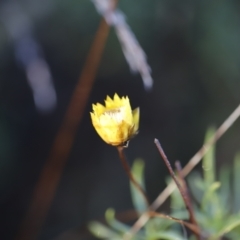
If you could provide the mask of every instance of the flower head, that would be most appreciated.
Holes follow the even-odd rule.
[[[105,101],[105,106],[99,103],[91,105],[93,106],[93,112],[90,112],[92,123],[97,132],[104,141],[109,144],[115,146],[122,146],[126,145],[129,139],[136,135],[139,127],[139,116],[140,112],[139,107],[132,111],[129,100],[128,96],[120,98],[116,93],[112,100],[108,95]]]

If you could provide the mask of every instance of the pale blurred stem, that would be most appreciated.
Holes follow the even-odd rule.
[[[175,164],[178,175],[179,178],[182,184],[182,189],[186,198],[188,206],[189,215],[190,217],[190,222],[195,225],[195,226],[199,228],[199,227],[196,220],[192,205],[191,200],[189,194],[188,188],[186,182],[182,173],[182,169],[181,164],[179,161],[176,161]],[[199,239],[201,239],[199,235],[197,235],[195,236]]]
[[[143,196],[145,200],[147,205],[149,206],[150,204],[145,192],[138,182],[137,182],[132,174],[130,167],[126,159],[126,157],[124,153],[124,147],[120,146],[117,147],[117,148],[122,165],[125,171],[133,185],[140,191]]]
[[[156,140],[155,138],[154,142],[161,156],[164,161],[164,162],[168,169],[170,174],[177,186],[183,199],[187,210],[188,210],[189,214],[190,221],[197,227],[199,227],[198,226],[195,219],[192,208],[187,195],[183,188],[176,177],[174,172],[167,157],[164,152],[157,138]],[[194,232],[198,240],[201,240],[201,235]]]

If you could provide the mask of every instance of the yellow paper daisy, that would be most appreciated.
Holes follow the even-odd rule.
[[[132,111],[129,100],[128,96],[120,98],[116,93],[112,100],[108,95],[105,101],[105,106],[99,103],[92,105],[94,111],[90,113],[93,125],[97,132],[104,141],[109,144],[115,146],[123,146],[127,145],[129,139],[136,135],[139,127],[139,118],[140,112],[139,107]]]

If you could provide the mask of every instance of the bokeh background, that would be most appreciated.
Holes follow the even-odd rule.
[[[143,158],[146,164],[145,175],[148,196],[152,202],[165,186],[165,178],[168,174],[153,142],[155,137],[160,139],[164,149],[172,163],[178,158],[184,165],[202,145],[207,126],[219,126],[240,103],[240,1],[234,1],[145,0],[120,0],[118,6],[124,13],[129,24],[145,52],[152,71],[154,84],[151,90],[145,91],[140,74],[132,74],[122,52],[119,42],[113,29],[110,31],[98,71],[68,159],[63,172],[53,201],[39,236],[40,240],[57,239],[90,239],[84,228],[89,220],[102,219],[107,208],[112,206],[118,213],[132,208],[128,180],[119,161],[116,149],[104,143],[92,127],[89,114],[92,103],[103,102],[107,94],[112,96],[116,92],[120,95],[128,95],[133,108],[139,106],[141,110],[140,134],[131,141],[126,153],[131,164],[135,158]],[[1,210],[0,219],[1,239],[14,239],[30,204],[35,186],[61,124],[101,19],[91,0],[7,0],[0,2],[0,198]],[[217,157],[219,165],[230,164],[233,157],[240,148],[239,120],[217,144]],[[162,211],[168,211],[163,206]]]

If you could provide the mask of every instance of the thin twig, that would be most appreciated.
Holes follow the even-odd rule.
[[[154,142],[159,152],[162,157],[163,160],[166,165],[171,176],[178,188],[183,199],[187,210],[189,214],[190,221],[197,227],[198,227],[197,223],[195,219],[193,211],[187,195],[183,188],[179,182],[175,174],[167,157],[158,139],[155,139]],[[199,234],[196,234],[197,239],[199,240],[201,239]]]
[[[233,124],[240,116],[240,104],[223,123],[216,131],[206,144],[203,145],[199,150],[189,161],[186,166],[182,169],[182,173],[184,177],[188,175],[196,165],[200,162],[203,157],[209,150],[212,146],[214,144],[220,139],[223,135]],[[172,180],[169,184],[153,203],[152,205],[153,209],[156,209],[160,207],[172,193],[175,189],[176,187],[173,181]]]
[[[200,234],[201,236],[201,233],[199,229],[196,225],[185,221],[177,218],[175,218],[171,216],[167,215],[152,211],[148,211],[150,212],[147,212],[148,216],[153,217],[158,217],[172,220],[181,224],[185,226],[191,230],[191,231],[195,233],[194,234],[199,236]]]
[[[218,139],[222,137],[225,132],[231,127],[240,116],[240,104],[230,115],[217,130],[207,143],[202,146],[199,150],[189,161],[187,165],[183,168],[182,173],[184,177],[189,174],[196,165],[200,162],[204,155],[208,152],[212,145],[216,143]],[[171,181],[167,186],[159,195],[151,205],[150,208],[154,210],[158,209],[166,200],[173,192],[176,188],[174,181]],[[133,236],[148,222],[149,218],[149,216],[145,213],[143,213],[135,223],[132,227],[128,233],[126,233],[126,237],[124,237],[124,240],[129,240]]]
[[[176,160],[175,165],[179,179],[180,179],[182,186],[184,192],[187,200],[188,202],[189,207],[191,210],[190,221],[195,224],[197,225],[196,219],[194,213],[192,205],[191,200],[188,189],[186,182],[183,175],[181,171],[182,171],[181,163],[178,160],[177,162]]]
[[[132,174],[130,167],[131,166],[129,166],[124,153],[124,147],[120,146],[117,147],[117,148],[122,165],[124,169],[130,180],[134,185],[141,193],[143,195],[144,199],[146,202],[147,206],[150,206],[149,201],[145,192],[138,182],[137,182]]]
[[[175,164],[178,175],[179,178],[182,184],[182,188],[184,192],[188,206],[189,211],[190,221],[191,222],[196,226],[199,228],[199,226],[196,220],[192,205],[191,199],[189,193],[187,185],[183,175],[181,171],[182,171],[181,163],[178,161],[176,161]],[[201,235],[197,236],[195,236],[199,239],[201,239]]]
[[[71,150],[71,149],[77,129],[79,125],[84,112],[100,61],[107,37],[109,31],[109,27],[104,20],[102,20],[93,42],[75,90],[73,94],[61,126],[57,134],[48,158],[43,168],[33,194],[33,198],[27,213],[21,225],[16,239],[21,240],[35,240],[37,237],[45,220],[47,214],[52,202],[67,159]]]

